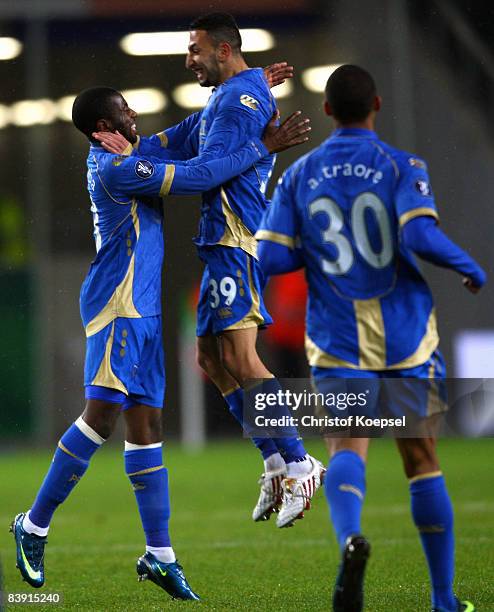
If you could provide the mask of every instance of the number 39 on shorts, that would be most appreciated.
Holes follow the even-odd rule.
[[[209,279],[210,304],[211,308],[216,309],[222,301],[226,306],[230,306],[233,302],[237,294],[237,286],[235,281],[231,276],[226,276],[221,279],[219,283],[214,279]]]

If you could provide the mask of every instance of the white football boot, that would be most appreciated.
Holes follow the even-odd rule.
[[[307,473],[296,477],[287,477],[283,479],[282,484],[283,493],[282,502],[276,522],[277,527],[281,528],[286,527],[291,527],[296,519],[302,519],[304,515],[304,511],[309,510],[311,506],[311,500],[317,490],[321,485],[326,469],[323,464],[311,456],[307,455],[307,459],[310,461],[311,467]]]
[[[260,494],[256,505],[253,511],[252,515],[253,521],[268,521],[272,513],[278,511],[282,501],[282,481],[287,475],[285,467],[279,469],[267,472],[262,474],[258,482],[261,486]]]

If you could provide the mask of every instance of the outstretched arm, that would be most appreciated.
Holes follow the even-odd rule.
[[[486,275],[483,269],[464,251],[444,234],[437,224],[435,219],[430,216],[419,216],[408,221],[402,228],[402,241],[404,246],[411,250],[423,259],[436,265],[454,270],[464,276],[463,283],[467,289],[473,293],[477,293],[486,281]]]
[[[280,127],[275,126],[276,117],[272,118],[266,129],[262,140],[254,138],[236,152],[224,157],[196,164],[183,163],[183,165],[151,161],[147,159],[136,157],[127,157],[118,164],[108,163],[106,177],[109,189],[130,195],[164,196],[170,194],[194,194],[209,190],[227,181],[246,170],[262,157],[278,152],[306,141],[308,128],[306,120],[300,118],[300,112],[292,114]]]

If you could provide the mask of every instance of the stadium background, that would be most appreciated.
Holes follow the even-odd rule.
[[[427,159],[443,229],[474,256],[492,277],[494,210],[494,185],[491,175],[494,164],[494,129],[492,119],[494,96],[494,11],[490,2],[455,0],[283,0],[214,1],[132,0],[0,0],[0,34],[22,41],[22,52],[13,59],[0,61],[0,343],[0,469],[4,493],[14,494],[28,472],[19,456],[29,463],[28,446],[47,450],[83,407],[82,381],[84,338],[78,311],[78,291],[94,252],[91,217],[85,185],[87,142],[64,117],[68,102],[59,101],[91,85],[109,85],[121,90],[152,88],[159,91],[141,102],[166,107],[138,116],[138,131],[145,136],[178,122],[194,109],[185,107],[198,98],[199,87],[181,99],[176,88],[194,80],[184,67],[184,54],[142,57],[125,54],[119,44],[124,35],[134,32],[183,30],[194,16],[207,10],[227,10],[236,15],[241,28],[263,28],[273,36],[273,46],[267,50],[245,54],[251,67],[283,60],[295,65],[295,79],[278,104],[283,117],[300,108],[312,119],[312,143],[280,155],[270,189],[286,166],[326,137],[332,126],[322,111],[321,84],[307,78],[306,69],[352,62],[365,66],[374,75],[385,102],[377,124],[381,138]],[[181,441],[184,447],[201,447],[207,439],[241,435],[216,392],[204,383],[193,363],[193,299],[202,268],[191,240],[198,221],[199,198],[169,198],[165,203],[164,335],[167,373],[165,439]],[[477,298],[462,289],[459,278],[451,272],[424,266],[436,300],[442,345],[451,375],[494,377],[493,285],[492,280]],[[294,374],[294,362],[286,358],[288,347],[301,375],[306,373],[298,335],[280,347],[261,340],[261,351],[277,375]],[[486,460],[493,447],[489,440],[464,446],[453,446],[451,453],[468,457],[474,470],[476,451]],[[478,500],[492,510],[492,495],[486,474],[479,473]],[[29,500],[40,476],[30,482]],[[40,106],[18,102],[48,100]],[[3,502],[0,517],[5,518],[7,503]],[[323,85],[330,71],[323,69]]]

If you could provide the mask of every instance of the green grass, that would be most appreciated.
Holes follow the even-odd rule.
[[[172,541],[191,583],[203,598],[202,610],[329,611],[330,599],[337,562],[337,552],[322,491],[317,495],[313,509],[293,529],[277,530],[273,521],[255,525],[249,517],[258,492],[256,483],[260,462],[249,442],[212,444],[203,452],[189,455],[173,444],[166,447],[166,462],[169,467],[173,507],[171,527]],[[62,592],[65,604],[57,606],[34,606],[35,610],[145,611],[174,609],[191,603],[174,602],[152,583],[137,583],[134,563],[145,547],[133,495],[125,475],[120,451],[109,446],[95,455],[90,470],[54,518],[46,555],[47,582],[43,590]],[[429,610],[427,574],[418,539],[409,514],[408,490],[394,446],[388,441],[375,441],[371,450],[363,528],[374,546],[366,584],[366,609],[370,612],[417,612]],[[450,440],[439,442],[440,455],[456,510],[457,556],[457,593],[476,602],[478,611],[493,612],[494,516],[493,440],[466,441]],[[0,457],[0,547],[6,591],[30,591],[16,571],[13,539],[6,529],[14,514],[28,508],[50,460],[50,453],[27,452]],[[326,455],[319,442],[308,445],[319,458]]]

